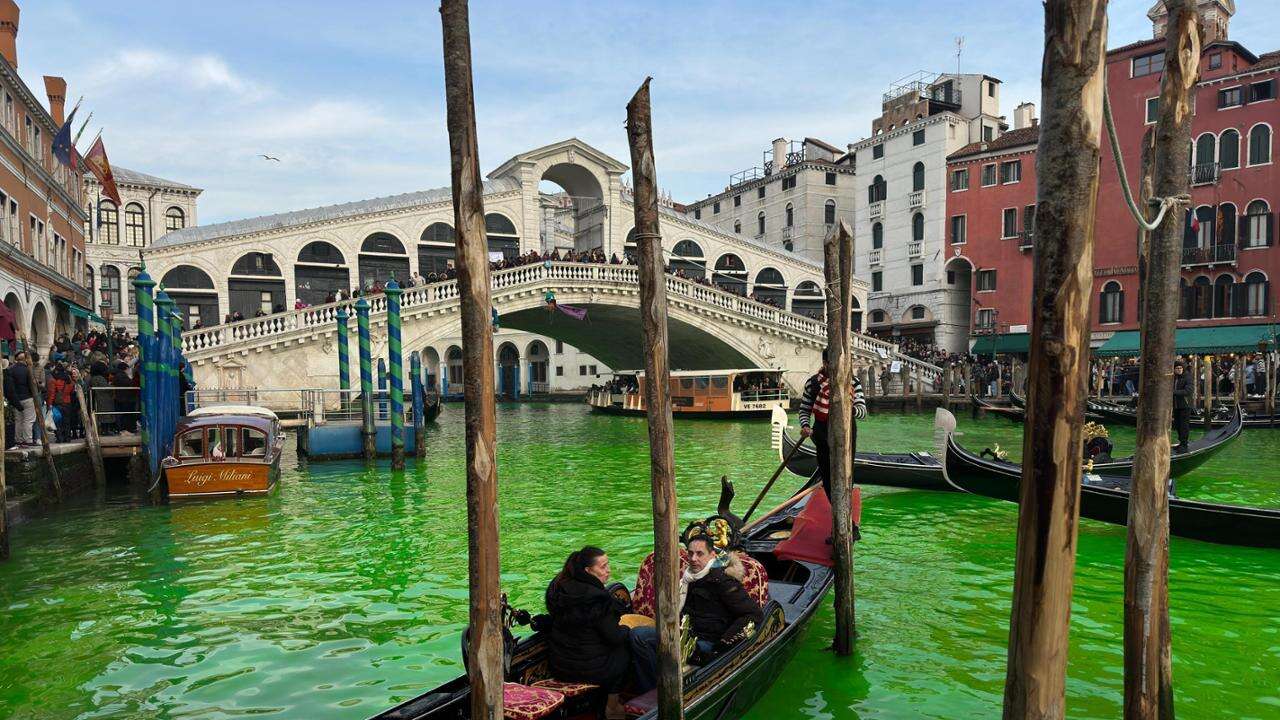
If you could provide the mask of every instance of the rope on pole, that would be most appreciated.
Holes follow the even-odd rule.
[[[1154,221],[1148,222],[1136,204],[1132,196],[1123,160],[1120,153],[1119,144],[1109,101],[1109,94],[1104,87],[1103,98],[1103,115],[1113,159],[1116,166],[1124,200],[1131,215],[1143,230],[1150,232],[1159,227],[1168,209],[1177,205],[1190,204],[1190,196],[1186,194],[1164,198],[1152,197],[1149,203],[1160,206]]]

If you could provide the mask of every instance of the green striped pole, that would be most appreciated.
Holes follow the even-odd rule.
[[[170,310],[171,300],[161,286],[157,291],[154,304],[156,325],[156,388],[155,403],[157,422],[153,430],[157,435],[155,441],[162,457],[172,452],[174,421],[172,417],[175,407],[173,399],[168,365],[172,362],[172,342],[171,337]],[[162,487],[166,483],[158,483],[156,492],[162,494],[167,493],[167,488]]]
[[[345,305],[338,307],[336,316],[337,322],[338,354],[339,370],[339,388],[343,391],[340,402],[345,403],[350,385],[348,326],[349,316]]]
[[[136,298],[136,311],[138,322],[138,332],[137,336],[139,353],[138,365],[140,390],[139,395],[139,434],[149,473],[149,480],[156,476],[161,458],[157,447],[153,446],[151,427],[155,420],[156,363],[154,342],[153,301],[152,290],[156,284],[150,277],[144,267],[132,282]]]
[[[362,413],[362,444],[364,457],[368,462],[376,458],[376,431],[373,414],[373,386],[369,324],[369,303],[362,296],[355,304],[357,314]]]
[[[181,335],[183,328],[183,322],[181,317],[177,312],[173,312],[171,319],[171,336],[174,352],[173,361],[170,366],[170,370],[174,378],[174,387],[177,398],[175,416],[175,433],[176,431],[176,420],[187,413],[187,399],[183,394],[180,376],[184,376],[189,372],[189,368],[185,367],[185,359],[182,352]]]
[[[422,369],[420,353],[416,351],[410,353],[411,401],[415,442],[415,456],[420,459],[425,457],[425,394],[422,376]]]
[[[403,359],[401,336],[401,322],[400,299],[402,290],[393,278],[387,284],[384,290],[387,298],[387,317],[391,413],[391,449],[393,470],[403,470],[405,466],[404,449]]]

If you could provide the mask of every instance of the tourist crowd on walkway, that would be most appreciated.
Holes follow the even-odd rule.
[[[1189,370],[1198,364],[1199,368],[1194,379],[1200,392],[1204,390],[1206,373],[1212,377],[1213,395],[1222,397],[1235,395],[1239,383],[1244,398],[1259,398],[1265,396],[1267,383],[1265,358],[1259,353],[1228,353],[1214,356],[1210,362],[1201,358],[1200,363],[1194,363],[1191,356],[1181,357]],[[1092,394],[1100,396],[1137,396],[1140,383],[1140,363],[1137,357],[1121,358],[1096,358],[1091,362],[1090,389]]]

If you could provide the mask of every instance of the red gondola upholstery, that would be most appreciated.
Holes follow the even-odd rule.
[[[565,695],[554,690],[514,683],[503,683],[503,694],[504,716],[505,720],[539,720],[547,717],[557,710],[565,701]]]
[[[656,590],[653,583],[653,555],[651,552],[643,561],[637,576],[636,587],[632,594],[632,611],[652,618],[656,616]],[[762,608],[770,601],[767,572],[762,564],[748,554],[739,552],[735,555],[743,563],[744,574],[742,581],[744,588]],[[681,547],[679,572],[683,573],[688,566],[686,551]]]
[[[563,681],[552,679],[548,679],[535,682],[532,687],[550,690],[560,693],[567,698],[574,698],[601,688],[596,684]]]
[[[770,599],[767,571],[759,561],[745,553],[738,553],[737,557],[744,565],[744,575],[742,579],[742,585],[746,591],[758,604],[762,608],[769,603]]]

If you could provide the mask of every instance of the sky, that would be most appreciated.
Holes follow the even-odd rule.
[[[224,0],[214,3],[185,0],[21,0],[18,61],[21,77],[43,99],[42,75],[61,75],[68,80],[68,104],[84,96],[80,117],[95,113],[83,146],[100,127],[112,163],[205,189],[197,209],[202,224],[445,186],[450,184],[439,16],[435,0]],[[470,14],[481,171],[487,172],[518,153],[575,136],[629,165],[624,123],[626,103],[647,74],[653,76],[655,154],[660,186],[685,203],[723,190],[731,173],[759,164],[773,137],[817,137],[840,147],[868,136],[883,92],[897,79],[920,70],[949,73],[957,67],[955,38],[964,36],[961,71],[986,73],[1002,80],[1002,111],[1007,117],[1024,100],[1038,103],[1044,15],[1040,0],[991,0],[974,6],[949,0],[859,0],[802,2],[649,0],[643,2],[472,0]],[[1238,0],[1230,36],[1257,54],[1280,48],[1280,1]],[[1112,0],[1109,39],[1113,47],[1150,37],[1149,0]]]

